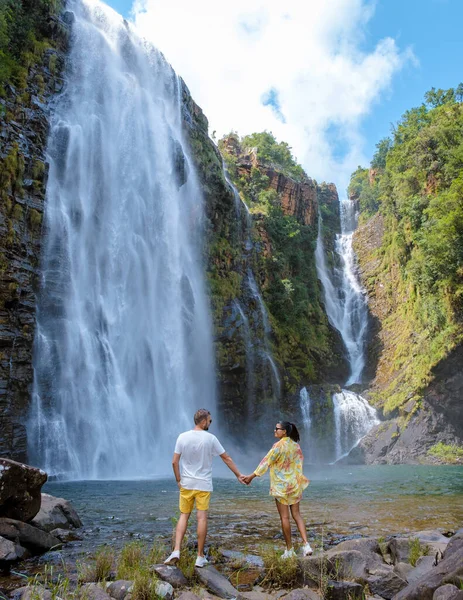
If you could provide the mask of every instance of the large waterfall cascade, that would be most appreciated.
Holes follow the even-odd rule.
[[[110,8],[96,0],[69,0],[67,8],[75,13],[65,92],[56,99],[48,146],[50,167],[47,191],[41,289],[38,305],[34,363],[35,377],[28,431],[31,458],[51,474],[71,478],[117,478],[158,475],[169,471],[175,436],[192,425],[192,415],[199,405],[214,409],[215,381],[211,324],[201,262],[202,196],[181,130],[181,83],[159,52],[142,40]]]

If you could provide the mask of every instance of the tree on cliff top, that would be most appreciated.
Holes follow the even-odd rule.
[[[231,132],[219,141],[219,148],[227,160],[227,152],[224,146],[226,145],[235,152],[239,152],[245,154],[255,150],[257,158],[260,163],[270,165],[287,176],[299,182],[304,180],[307,177],[302,167],[292,155],[291,148],[286,142],[278,142],[271,132],[266,131],[259,133],[253,133],[240,138],[236,132]]]

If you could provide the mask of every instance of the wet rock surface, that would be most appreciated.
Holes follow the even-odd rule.
[[[47,173],[46,147],[49,125],[49,108],[52,97],[63,88],[62,70],[69,37],[69,26],[54,15],[50,15],[46,29],[40,33],[47,38],[49,47],[37,56],[30,55],[32,64],[28,67],[26,89],[20,89],[12,85],[6,85],[0,103],[0,182],[2,194],[0,210],[0,253],[1,257],[0,296],[0,448],[0,454],[19,461],[27,461],[27,443],[25,421],[29,406],[32,380],[32,347],[35,328],[35,311],[39,274],[39,261],[42,238],[42,223]]]
[[[36,527],[16,520],[3,518],[0,521],[0,536],[9,540],[17,543],[35,553],[39,553],[47,551],[52,548],[61,546],[60,540]]]
[[[40,510],[31,522],[31,524],[45,531],[50,532],[56,529],[62,529],[67,530],[73,528],[78,528],[82,527],[82,523],[77,513],[70,502],[62,498],[57,498],[47,494],[41,494],[41,501]]]
[[[47,480],[47,474],[42,470],[4,458],[0,458],[0,517],[11,518],[27,522],[37,515],[40,509],[41,503],[41,489],[43,485]]]

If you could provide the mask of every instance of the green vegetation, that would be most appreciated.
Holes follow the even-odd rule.
[[[277,550],[273,545],[269,545],[262,548],[261,553],[265,569],[265,576],[260,585],[268,587],[275,587],[280,588],[293,584],[298,572],[298,562],[296,556],[283,560],[281,557],[282,551]]]
[[[267,164],[280,171],[287,176],[298,181],[302,181],[307,178],[302,168],[293,157],[291,151],[291,147],[285,142],[278,143],[271,132],[264,131],[260,133],[256,133],[246,136],[241,139],[241,146],[248,152],[255,148],[257,153],[257,158],[262,164]]]
[[[12,83],[19,89],[26,89],[28,69],[42,57],[43,53],[50,45],[50,41],[47,37],[49,16],[58,12],[62,0],[0,0],[0,96],[4,91],[5,84]]]
[[[451,464],[463,464],[463,447],[453,444],[448,445],[440,442],[430,448],[428,455],[436,458],[446,463]]]
[[[419,558],[429,554],[429,548],[426,544],[422,544],[418,538],[411,538],[409,541],[409,561],[412,566],[415,567]]]
[[[291,179],[290,185],[309,181],[302,168],[292,156],[290,147],[284,142],[278,143],[270,132],[255,133],[241,138],[233,132],[219,140],[219,147],[226,163],[228,172],[240,195],[254,216],[252,236],[259,251],[255,257],[256,263],[254,269],[263,283],[263,298],[269,311],[274,338],[274,354],[280,364],[285,366],[285,387],[291,394],[302,381],[315,381],[324,367],[333,363],[333,342],[326,316],[322,307],[314,257],[317,235],[317,225],[308,225],[282,207],[281,197],[274,187],[275,177],[282,175]],[[213,267],[211,286],[214,306],[221,306],[214,299],[214,293],[219,297],[231,298],[239,295],[240,279],[218,279]],[[327,185],[317,186],[313,182],[328,228],[332,228],[335,221],[339,224],[339,215],[333,215],[329,202],[329,189]],[[222,239],[213,246],[212,256],[222,257],[219,248],[223,248],[230,261],[234,257],[230,247],[226,248]]]
[[[362,223],[379,213],[385,228],[382,244],[373,257],[378,265],[370,283],[381,280],[390,306],[389,315],[382,327],[391,331],[394,341],[390,362],[392,383],[376,400],[385,406],[385,413],[389,414],[411,398],[419,399],[423,390],[432,378],[431,369],[463,339],[463,106],[461,102],[463,87],[461,83],[456,89],[431,91],[426,94],[426,103],[407,111],[393,130],[392,137],[379,142],[369,170],[360,167],[353,173],[348,194],[359,202]]]
[[[83,582],[88,582],[105,581],[109,576],[112,570],[115,560],[115,554],[113,549],[108,546],[101,546],[96,551],[93,564],[84,563],[79,565],[79,580]]]
[[[302,225],[294,216],[284,214],[280,205],[271,208],[263,223],[271,244],[272,254],[263,260],[268,282],[264,290],[264,299],[272,317],[272,323],[276,339],[276,348],[282,362],[288,366],[289,378],[286,382],[289,390],[293,392],[293,382],[316,381],[318,357],[330,354],[330,342],[328,326],[321,304],[314,257],[317,233],[314,227]]]

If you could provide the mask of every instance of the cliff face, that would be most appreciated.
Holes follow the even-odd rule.
[[[0,191],[1,195],[0,216],[0,252],[1,256],[0,275],[0,453],[19,461],[26,461],[27,445],[25,429],[25,420],[29,404],[33,374],[32,367],[32,350],[35,327],[35,296],[39,274],[38,270],[42,231],[42,219],[47,172],[45,152],[48,130],[48,106],[51,98],[64,85],[60,75],[68,34],[67,25],[50,15],[45,34],[48,38],[45,46],[29,68],[25,87],[5,86],[5,95],[0,100]]]
[[[432,448],[439,443],[451,446],[461,446],[463,442],[463,407],[461,401],[463,393],[463,346],[459,345],[433,367],[424,381],[420,394],[414,390],[407,370],[420,362],[421,332],[413,329],[410,316],[402,307],[410,300],[411,290],[400,284],[400,263],[388,257],[386,270],[382,249],[387,229],[384,216],[378,213],[357,229],[354,238],[354,247],[358,258],[361,278],[368,292],[370,310],[373,317],[368,344],[368,357],[369,373],[372,379],[366,395],[381,411],[384,406],[384,399],[390,393],[404,396],[404,404],[399,409],[386,413],[387,420],[375,428],[362,440],[356,453],[368,464],[434,463],[439,461],[432,453]]]

